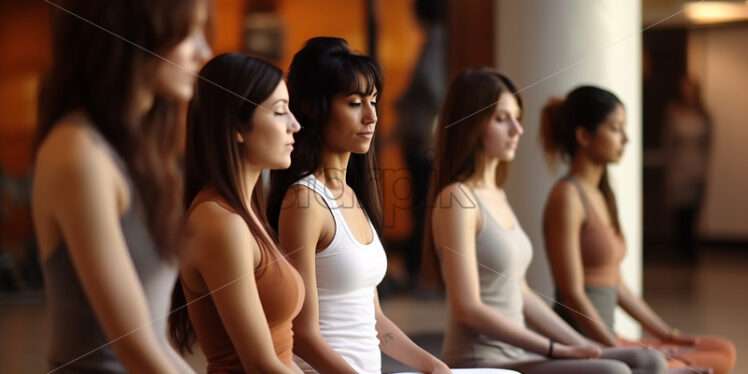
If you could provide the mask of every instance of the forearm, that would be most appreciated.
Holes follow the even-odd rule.
[[[641,324],[643,328],[653,335],[661,339],[665,339],[670,335],[672,328],[654,312],[644,300],[635,295],[622,283],[618,287],[618,295],[619,305],[630,315]]]
[[[342,357],[342,356],[329,346],[324,340],[321,334],[310,331],[301,332],[300,330],[294,329],[295,333],[294,340],[294,353],[319,372],[322,373],[336,373],[355,374],[356,372]]]
[[[582,344],[589,344],[590,340],[584,337],[577,332],[556,314],[541,298],[528,288],[525,288],[523,292],[524,296],[524,313],[527,323],[541,334],[561,343],[569,345]]]
[[[484,305],[480,305],[465,313],[459,320],[461,324],[475,331],[490,337],[541,355],[547,355],[549,347],[549,338],[543,336],[524,327],[514,321]]]
[[[380,350],[392,358],[406,365],[426,373],[430,373],[436,368],[444,364],[438,359],[417,345],[390,320],[382,314],[378,314],[377,319],[376,327],[380,344]]]
[[[295,374],[303,374],[303,372],[298,365],[294,362],[292,362],[291,368]]]
[[[141,372],[178,373],[177,369],[172,365],[171,361],[167,358],[162,349],[152,349],[160,346],[155,338],[145,337],[133,337],[140,332],[135,333],[111,344],[119,360],[128,372]],[[152,335],[147,332],[146,335]]]

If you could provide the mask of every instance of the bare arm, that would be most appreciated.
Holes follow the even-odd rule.
[[[597,344],[582,336],[562,319],[536,294],[523,281],[523,297],[524,307],[523,311],[528,324],[540,333],[556,341],[569,345],[597,345]]]
[[[447,365],[417,345],[398,327],[382,312],[377,293],[375,294],[374,301],[377,333],[380,340],[380,347],[381,351],[396,360],[402,363],[425,373],[449,373],[450,371]]]
[[[621,280],[617,289],[619,305],[629,314],[640,323],[650,333],[659,338],[664,340],[669,337],[672,328],[653,311],[645,301],[631,292]]]
[[[608,329],[594,306],[586,295],[584,288],[584,275],[580,245],[580,233],[584,220],[584,208],[576,190],[570,182],[561,182],[552,191],[546,206],[544,216],[544,236],[548,258],[557,291],[563,298],[563,308],[570,309],[569,314],[576,324],[586,336],[606,346],[618,346],[616,336]]]
[[[292,369],[284,365],[279,359],[274,348],[270,331],[259,296],[254,274],[256,265],[259,261],[259,248],[242,218],[212,203],[203,203],[194,210],[190,217],[189,226],[195,229],[191,242],[195,257],[194,263],[208,289],[216,309],[246,372],[279,373],[293,373]]]
[[[120,224],[120,211],[123,200],[130,200],[123,196],[123,179],[110,156],[81,126],[66,126],[57,129],[50,135],[37,156],[34,191],[37,206],[35,212],[43,211],[48,220],[58,227],[61,238],[67,245],[68,251],[79,280],[97,318],[118,359],[128,372],[144,372],[177,373],[176,369],[168,358],[153,329],[144,291],[129,253]]]
[[[473,330],[515,346],[543,355],[549,352],[549,339],[524,327],[483,303],[480,297],[478,269],[479,265],[476,260],[475,237],[478,227],[479,212],[469,198],[461,191],[459,186],[455,184],[446,187],[440,194],[443,202],[455,196],[458,201],[445,207],[440,204],[433,210],[433,223],[434,240],[441,255],[442,270],[451,311],[458,322]],[[561,345],[557,345],[555,351],[558,357],[568,354],[578,357],[593,357],[597,355],[590,352],[572,352]]]
[[[303,305],[300,312],[293,322],[294,340],[294,353],[300,357],[317,370],[324,373],[357,373],[354,369],[334,350],[326,343],[320,331],[319,324],[319,311],[316,278],[315,258],[317,245],[323,232],[325,219],[332,220],[326,207],[319,205],[323,203],[312,197],[314,192],[300,185],[290,187],[284,198],[279,218],[279,240],[282,248],[287,252],[289,262],[298,270],[304,283],[306,291]]]

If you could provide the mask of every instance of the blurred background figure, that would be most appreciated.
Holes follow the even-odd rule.
[[[447,65],[447,50],[445,4],[444,0],[417,0],[413,3],[419,26],[423,29],[426,38],[419,57],[412,73],[410,82],[405,92],[395,104],[398,117],[394,135],[400,142],[403,156],[412,178],[410,195],[412,211],[413,229],[403,249],[407,274],[393,274],[393,281],[400,286],[415,286],[414,282],[420,265],[420,253],[426,205],[425,204],[432,166],[435,156],[432,146],[435,120],[446,91]]]
[[[698,259],[698,235],[697,222],[704,197],[711,139],[711,120],[703,104],[698,83],[684,75],[679,82],[677,96],[667,104],[665,116],[663,142],[665,154],[665,203],[672,216],[676,239],[674,243],[687,262],[694,264]]]

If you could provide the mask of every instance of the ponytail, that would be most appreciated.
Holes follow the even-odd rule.
[[[563,130],[560,125],[561,111],[564,103],[564,99],[557,97],[551,97],[542,109],[541,113],[540,134],[540,140],[548,165],[551,170],[555,170],[556,163],[561,152],[561,145],[559,141],[563,136]]]

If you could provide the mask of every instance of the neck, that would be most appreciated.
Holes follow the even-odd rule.
[[[252,194],[254,190],[260,175],[262,169],[253,166],[245,163],[244,167],[244,171],[242,176],[243,184],[243,190],[242,192],[244,201],[247,206],[247,210],[252,213],[251,204]]]
[[[347,168],[351,153],[349,152],[338,152],[323,148],[321,152],[321,165],[314,173],[330,190],[336,190],[345,186],[347,173]]]
[[[481,157],[483,158],[479,158],[478,165],[476,165],[476,172],[469,177],[467,181],[476,187],[499,188],[496,182],[497,169],[500,162],[498,158]]]
[[[598,163],[592,160],[587,156],[580,153],[575,156],[570,167],[569,174],[586,184],[597,188],[599,185],[606,166],[605,164]]]

